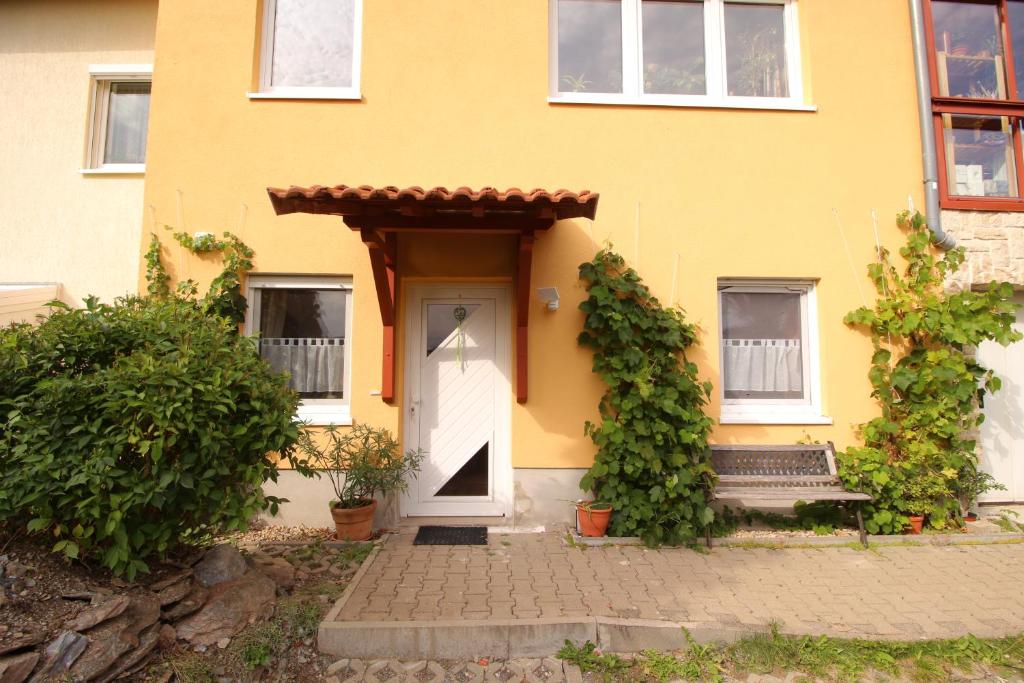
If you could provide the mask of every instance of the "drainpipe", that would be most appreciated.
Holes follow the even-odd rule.
[[[932,232],[932,240],[941,250],[947,250],[955,246],[955,238],[944,232],[941,226],[941,212],[939,204],[938,176],[934,121],[931,111],[931,97],[924,20],[921,0],[909,0],[919,116],[923,159],[925,210],[928,226]]]

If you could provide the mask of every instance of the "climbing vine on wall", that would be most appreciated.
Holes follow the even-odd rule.
[[[216,253],[221,256],[223,263],[222,270],[211,282],[206,294],[197,301],[207,310],[226,318],[237,324],[244,322],[247,306],[247,302],[241,291],[241,277],[252,268],[253,250],[230,232],[224,232],[222,240],[209,233],[195,237],[183,232],[175,232],[172,237],[184,248],[197,255]],[[161,259],[162,244],[157,234],[151,234],[150,244],[145,256],[146,266],[147,291],[150,296],[171,296],[170,277]],[[189,278],[178,283],[175,289],[176,295],[186,298],[197,298],[198,285]]]
[[[586,319],[577,343],[593,350],[593,369],[608,387],[599,404],[601,422],[585,424],[585,432],[598,447],[595,463],[581,481],[581,487],[615,507],[609,534],[613,536],[640,536],[648,545],[693,543],[715,519],[706,494],[714,482],[707,441],[713,421],[702,412],[712,389],[710,382],[699,381],[696,364],[686,359],[686,349],[696,342],[696,331],[677,308],[664,308],[619,254],[606,248],[578,269],[589,295],[580,305]]]
[[[907,243],[899,252],[907,264],[901,273],[886,250],[879,249],[879,261],[867,268],[879,295],[873,307],[863,306],[845,316],[845,323],[869,330],[874,348],[869,377],[882,414],[860,427],[865,447],[848,449],[840,458],[840,473],[847,485],[874,494],[865,523],[871,533],[898,533],[907,525],[906,515],[923,514],[934,529],[959,523],[960,510],[986,485],[985,476],[979,472],[974,433],[985,417],[980,410],[985,394],[999,389],[1001,381],[970,354],[982,341],[994,341],[1004,345],[1022,339],[1012,328],[1016,311],[1010,283],[991,282],[983,291],[949,291],[945,285],[947,276],[964,264],[965,249],[951,249],[937,258],[924,215],[905,212],[898,216],[898,225],[907,232]]]

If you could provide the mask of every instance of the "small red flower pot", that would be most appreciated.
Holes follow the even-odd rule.
[[[922,533],[924,519],[924,515],[909,515],[910,528],[909,533],[915,535]]]
[[[612,507],[602,508],[586,507],[582,505],[577,505],[577,514],[578,524],[581,535],[589,537],[602,537],[606,535],[607,529],[612,511]]]

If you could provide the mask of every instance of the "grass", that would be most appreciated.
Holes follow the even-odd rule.
[[[1019,533],[1024,530],[1024,526],[1019,523],[1019,515],[1016,511],[1009,509],[1002,509],[998,517],[992,520],[1003,532],[1014,533]]]
[[[1000,639],[980,639],[970,635],[951,640],[902,642],[782,635],[774,625],[768,632],[748,636],[730,645],[698,644],[687,633],[688,649],[679,652],[665,653],[648,650],[629,660],[601,651],[590,641],[578,646],[568,641],[556,656],[610,683],[644,680],[662,683],[678,679],[696,681],[723,681],[726,674],[740,678],[750,674],[782,674],[793,672],[815,679],[848,682],[860,681],[870,672],[925,682],[949,680],[954,672],[967,673],[982,669],[1016,677],[1024,673],[1024,635]]]
[[[169,669],[174,675],[174,679],[180,683],[213,683],[216,679],[216,675],[210,662],[199,654],[193,653],[187,653],[166,660],[163,664],[153,669],[150,673],[161,673]]]
[[[244,670],[252,670],[268,664],[273,656],[283,653],[291,644],[314,637],[326,605],[312,600],[295,598],[279,602],[276,608],[275,616],[270,621],[249,626],[233,639],[228,649],[228,653]]]

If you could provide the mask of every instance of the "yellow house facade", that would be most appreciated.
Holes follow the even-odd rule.
[[[717,443],[791,443],[807,437],[844,447],[857,441],[856,426],[876,414],[867,377],[871,342],[841,322],[845,313],[874,298],[866,270],[879,242],[893,250],[903,241],[892,218],[910,204],[923,207],[920,135],[908,6],[891,0],[799,0],[660,2],[649,0],[545,0],[412,3],[393,0],[218,2],[179,0],[159,5],[140,251],[165,224],[190,233],[232,231],[255,250],[255,267],[248,279],[249,332],[261,334],[264,357],[289,373],[305,398],[300,415],[314,424],[364,422],[393,429],[405,446],[427,450],[424,472],[397,508],[400,515],[489,517],[526,527],[570,519],[578,481],[595,453],[582,425],[595,418],[603,386],[591,372],[591,353],[577,346],[584,292],[576,269],[607,242],[622,254],[663,302],[679,305],[700,328],[701,344],[689,354],[715,388],[709,408]],[[277,490],[293,501],[281,512],[283,522],[324,523],[329,493],[322,482],[284,474]],[[175,276],[207,280],[217,267],[164,239],[166,261]]]

